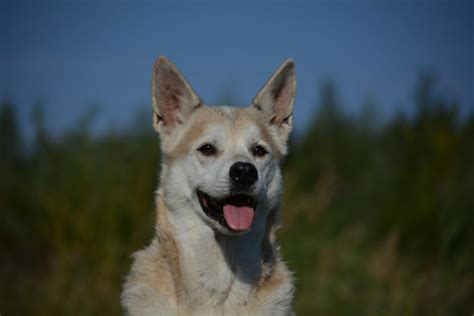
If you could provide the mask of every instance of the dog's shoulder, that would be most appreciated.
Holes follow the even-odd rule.
[[[257,289],[257,295],[256,293],[257,300],[260,304],[262,314],[269,315],[290,315],[293,308],[294,283],[292,274],[283,262],[277,262],[274,267],[271,275],[260,284]]]
[[[166,314],[175,314],[176,299],[175,294],[175,286],[172,273],[168,263],[164,256],[162,246],[156,237],[147,248],[133,253],[133,264],[125,282],[121,299],[126,311],[128,315],[146,315],[150,312],[159,310]]]

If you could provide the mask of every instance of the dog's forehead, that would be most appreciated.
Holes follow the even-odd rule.
[[[205,124],[210,127],[220,128],[224,131],[232,131],[232,134],[238,134],[250,128],[258,131],[260,123],[258,117],[252,116],[248,108],[242,108],[227,106],[216,106],[214,107],[206,107],[201,111],[197,113],[196,118],[199,124]]]
[[[201,135],[203,136],[208,133],[218,133],[222,137],[242,139],[248,137],[258,137],[263,138],[266,142],[271,143],[272,139],[266,139],[270,136],[267,131],[267,127],[263,122],[263,118],[258,111],[252,108],[248,108],[227,106],[216,106],[210,107],[206,106],[199,111],[197,111],[192,123],[198,125],[203,125],[207,127],[201,131]]]
[[[264,121],[264,117],[256,109],[249,107],[245,108],[241,107],[223,106],[200,106],[191,116],[183,131],[182,136],[171,151],[170,156],[177,158],[187,154],[195,142],[209,135],[211,138],[213,134],[220,137],[225,136],[234,137],[257,136],[260,138],[278,154],[278,149]]]

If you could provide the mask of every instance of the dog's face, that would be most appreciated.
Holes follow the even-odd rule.
[[[205,106],[173,64],[161,56],[155,65],[153,83],[154,127],[160,134],[164,161],[162,173],[161,186],[171,209],[186,212],[192,211],[200,217],[206,225],[223,234],[236,235],[248,232],[257,218],[266,218],[268,211],[277,207],[281,189],[281,175],[279,165],[287,150],[286,142],[292,127],[292,110],[295,93],[295,81],[294,66],[291,60],[286,61],[275,73],[254,99],[251,106],[244,108],[222,106],[216,107]],[[179,214],[185,217],[190,214]]]

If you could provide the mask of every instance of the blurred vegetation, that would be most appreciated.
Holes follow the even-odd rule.
[[[344,113],[333,84],[327,82],[322,87],[314,123],[302,138],[293,142],[290,156],[284,165],[285,187],[279,237],[285,258],[295,273],[297,284],[297,312],[304,315],[472,315],[474,307],[474,116],[460,118],[457,105],[435,94],[432,77],[425,74],[420,80],[415,90],[413,114],[401,113],[382,124],[375,113],[376,105],[369,100],[358,115],[350,116]],[[27,146],[19,128],[14,103],[5,99],[0,108],[0,252],[0,314],[5,315],[115,315],[121,313],[119,297],[123,278],[130,266],[132,252],[145,246],[153,236],[154,218],[153,193],[156,187],[160,156],[157,137],[152,131],[148,115],[139,115],[126,131],[91,136],[90,127],[94,114],[87,113],[74,128],[55,138],[48,134],[40,107],[33,115],[35,138],[31,146]]]

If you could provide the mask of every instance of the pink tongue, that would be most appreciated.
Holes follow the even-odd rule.
[[[223,209],[224,213],[224,217],[228,226],[233,230],[238,231],[243,231],[249,229],[253,221],[254,215],[254,209],[250,207],[239,207],[232,205],[225,205]]]

